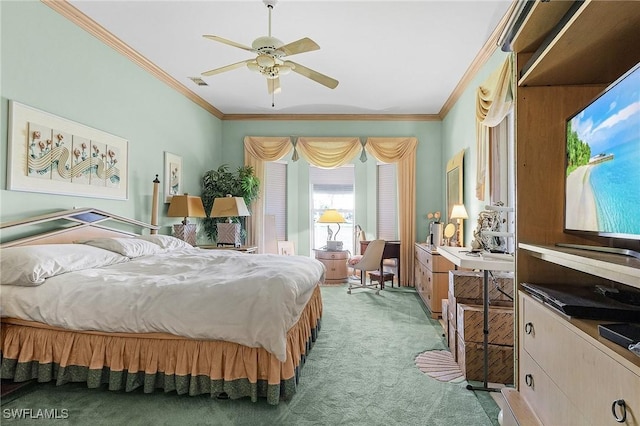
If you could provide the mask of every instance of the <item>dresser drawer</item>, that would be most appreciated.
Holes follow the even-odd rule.
[[[443,273],[435,273],[427,269],[425,286],[428,297],[428,305],[432,313],[441,313],[442,305],[442,299],[447,299],[448,287],[448,276]]]
[[[437,254],[432,253],[431,249],[425,245],[421,244],[416,244],[416,257],[418,261],[424,265],[430,270],[434,272],[447,272],[450,270],[455,269],[455,265],[445,258],[436,253]]]
[[[599,425],[617,424],[612,413],[612,405],[619,399],[624,400],[627,408],[627,425],[640,425],[640,375],[621,364],[594,344],[594,339],[586,335],[565,319],[530,297],[521,293],[521,306],[522,316],[520,328],[524,350],[556,384],[573,404],[583,407],[583,412],[588,424]]]
[[[568,399],[549,377],[525,351],[520,355],[519,382],[519,389],[521,394],[531,407],[537,414],[544,425],[587,425],[580,412]]]
[[[346,262],[348,259],[348,252],[344,251],[332,251],[316,250],[315,255],[316,259],[323,260],[343,260]]]

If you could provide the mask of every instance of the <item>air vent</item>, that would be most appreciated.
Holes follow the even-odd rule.
[[[199,77],[189,77],[193,82],[199,86],[208,86],[208,84],[203,80]]]

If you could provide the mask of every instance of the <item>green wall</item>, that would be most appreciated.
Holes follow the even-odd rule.
[[[223,131],[225,147],[222,160],[234,168],[243,163],[243,141],[245,136],[337,136],[378,137],[412,136],[418,138],[416,177],[416,238],[421,241],[425,241],[428,230],[426,216],[427,211],[440,210],[443,198],[442,188],[443,164],[441,125],[439,121],[287,121],[240,121],[223,121]],[[304,160],[291,164],[288,182],[291,205],[289,211],[288,235],[304,251],[309,245],[309,220],[308,175]],[[375,191],[358,192],[355,214],[369,236],[375,236],[375,210]],[[364,182],[375,178],[375,160],[371,158],[363,165],[357,158],[354,162],[356,166],[356,189]]]
[[[477,155],[475,125],[476,97],[476,89],[493,71],[501,65],[508,55],[498,49],[489,59],[474,77],[461,96],[442,121],[442,139],[444,160],[443,165],[443,171],[446,167],[446,161],[462,150],[465,151],[463,168],[464,172],[464,203],[470,218],[477,218],[480,211],[484,209],[489,200],[481,201],[476,198],[475,191],[475,185],[477,169],[476,162]],[[464,241],[467,246],[473,238],[473,231],[476,226],[475,219],[469,219],[465,221],[464,234]],[[444,205],[444,197],[441,204]],[[440,184],[444,186],[444,181]]]
[[[200,178],[204,172],[221,164],[222,126],[221,121],[123,56],[42,3],[34,1],[1,1],[0,5],[1,33],[1,64],[0,201],[0,219],[4,221],[76,207],[94,207],[149,223],[151,212],[152,182],[156,173],[163,180],[164,150],[182,156],[184,173],[184,191],[200,194]],[[124,138],[129,141],[129,199],[125,201],[12,191],[6,190],[7,129],[9,100],[13,100],[53,114]],[[164,217],[169,204],[160,203],[160,225],[168,225],[179,222],[174,218]],[[169,226],[160,233],[170,233]]]

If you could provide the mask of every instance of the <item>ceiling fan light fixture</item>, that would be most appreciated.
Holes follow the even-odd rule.
[[[246,63],[248,69],[254,72],[258,72],[260,71],[260,67],[255,61],[251,61]]]
[[[256,62],[258,66],[265,68],[269,67],[273,67],[275,64],[275,59],[270,56],[262,54],[256,58]]]
[[[278,67],[278,73],[281,75],[285,75],[290,73],[292,69],[290,66],[286,65],[282,65]]]

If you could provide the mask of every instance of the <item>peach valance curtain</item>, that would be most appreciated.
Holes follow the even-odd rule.
[[[414,255],[416,207],[416,193],[415,176],[417,140],[415,137],[403,138],[393,137],[381,138],[368,138],[365,145],[366,151],[384,163],[397,163],[399,233],[401,244],[401,261],[400,268],[402,272],[400,285],[408,286],[414,267]]]
[[[512,56],[510,56],[477,88],[476,107],[476,132],[477,154],[476,193],[477,199],[484,200],[487,165],[487,155],[489,147],[490,137],[489,128],[497,126],[506,116],[509,112],[513,103],[512,70]]]
[[[265,182],[265,162],[272,161],[276,161],[282,158],[290,152],[292,148],[291,137],[255,137],[247,136],[244,140],[244,149],[245,165],[253,167],[255,175],[261,183]],[[264,253],[265,244],[264,233],[264,197],[260,196],[254,201],[250,207],[252,214],[247,221],[247,244],[258,246],[258,253]]]
[[[357,155],[361,153],[361,145],[359,137],[299,137],[296,145],[296,149],[309,163],[321,168],[334,168],[342,166],[348,163]]]
[[[289,137],[257,137],[247,136],[244,140],[245,164],[253,167],[257,177],[263,182],[266,176],[264,162],[280,160],[293,149],[305,158],[309,163],[319,167],[330,168],[339,167],[350,162],[354,157],[362,152],[362,144],[358,137],[299,137],[295,142]],[[401,285],[408,285],[413,269],[413,248],[415,241],[415,166],[417,143],[416,137],[375,137],[366,139],[364,149],[378,160],[387,163],[397,163],[399,214],[399,228],[401,244],[401,270],[405,272],[401,277]],[[260,196],[251,207],[253,214],[249,218],[247,226],[249,244],[258,246],[258,251],[263,253],[265,248],[264,233],[264,199]]]

